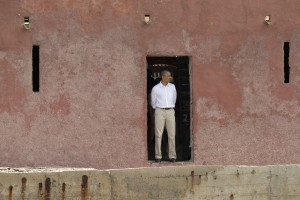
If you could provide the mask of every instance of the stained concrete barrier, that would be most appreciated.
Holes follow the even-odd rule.
[[[147,168],[121,169],[115,170],[79,169],[20,169],[0,168],[0,199],[38,199],[42,200],[58,199],[79,200],[92,199],[117,200],[145,200],[149,199],[158,200],[233,200],[300,200],[300,165],[286,165],[284,166],[170,166]]]
[[[19,169],[2,168],[0,171],[0,199],[17,200],[71,200],[79,199],[83,200],[88,199],[111,199],[111,184],[109,171],[103,171],[92,169],[23,169],[17,168]]]

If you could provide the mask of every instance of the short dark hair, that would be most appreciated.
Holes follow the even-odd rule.
[[[167,74],[168,73],[172,74],[171,73],[171,72],[167,70],[163,70],[162,72],[161,70],[161,76],[163,76]]]

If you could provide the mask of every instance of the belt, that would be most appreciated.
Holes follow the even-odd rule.
[[[159,109],[169,110],[174,108],[161,108]]]

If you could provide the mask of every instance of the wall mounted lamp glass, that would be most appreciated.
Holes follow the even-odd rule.
[[[29,17],[24,17],[24,28],[27,30],[31,29],[30,28],[30,22]]]
[[[270,23],[271,25],[271,16],[270,15],[266,15],[265,18],[265,23],[269,25]]]
[[[144,18],[144,23],[146,24],[150,24],[151,23],[150,16],[151,15],[145,15]]]

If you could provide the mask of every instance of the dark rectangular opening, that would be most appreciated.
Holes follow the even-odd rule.
[[[290,51],[289,42],[284,42],[284,48],[283,46],[284,54],[284,83],[289,83],[290,70],[289,61],[289,55]]]
[[[170,81],[175,85],[177,92],[177,99],[175,107],[176,134],[175,138],[176,142],[176,147],[177,161],[188,161],[192,160],[191,137],[191,97],[190,64],[190,56],[169,56],[167,57],[147,56],[147,77],[148,111],[147,121],[148,145],[148,160],[155,160],[155,141],[153,110],[150,104],[150,100],[149,96],[153,87],[160,82],[161,78],[161,73],[164,69],[170,71],[174,81]],[[168,152],[167,154],[168,142],[167,131],[165,130],[163,134],[161,146],[162,156],[162,160],[168,161]]]
[[[39,46],[37,45],[33,45],[32,50],[32,84],[33,92],[39,92],[40,83],[39,76]]]

